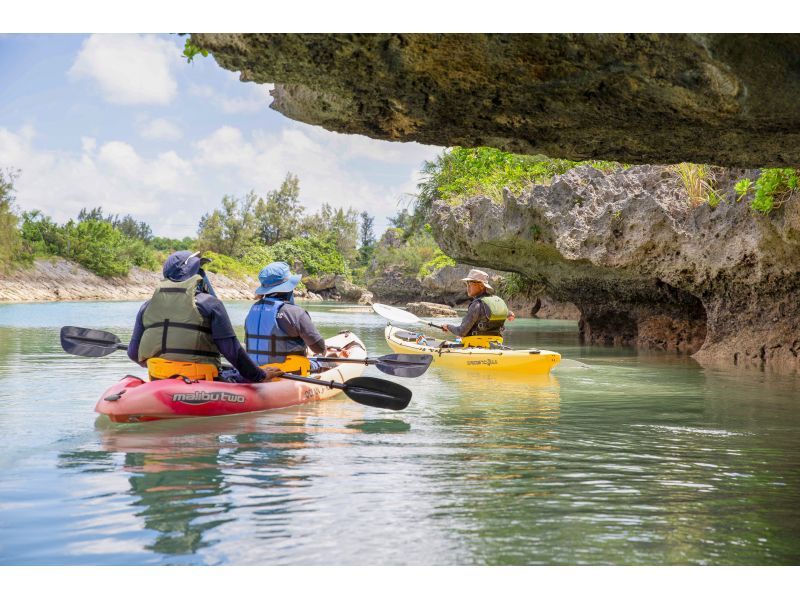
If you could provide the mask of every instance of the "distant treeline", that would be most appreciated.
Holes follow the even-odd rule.
[[[0,262],[3,268],[23,267],[37,257],[58,256],[73,260],[104,277],[126,275],[133,266],[157,270],[168,252],[181,249],[201,250],[214,259],[208,270],[235,276],[254,275],[269,261],[281,260],[310,275],[340,274],[361,285],[390,269],[408,276],[422,277],[454,262],[438,246],[427,223],[433,203],[440,199],[453,204],[466,197],[484,194],[499,200],[504,187],[516,192],[530,184],[544,182],[580,163],[537,156],[520,156],[489,148],[451,148],[422,166],[418,193],[412,197],[410,209],[401,209],[389,222],[391,226],[378,241],[374,233],[374,217],[353,208],[335,208],[326,202],[315,212],[309,212],[300,199],[300,178],[289,172],[279,187],[260,196],[254,190],[240,198],[224,195],[219,207],[203,215],[198,224],[197,236],[180,239],[154,237],[150,226],[128,215],[105,214],[101,207],[83,209],[63,226],[38,210],[19,213],[14,207],[16,170],[0,170]],[[616,163],[590,162],[594,167],[606,170],[625,167]]]
[[[252,191],[242,198],[225,195],[217,209],[203,215],[198,224],[197,236],[177,239],[154,236],[149,225],[129,215],[106,214],[101,207],[85,208],[63,225],[38,210],[18,212],[15,208],[15,182],[18,171],[0,169],[0,259],[4,270],[29,266],[35,258],[58,256],[75,261],[102,277],[124,276],[135,266],[156,271],[170,252],[183,249],[200,250],[214,259],[208,270],[233,276],[254,275],[270,261],[281,260],[310,275],[340,274],[362,285],[370,271],[393,264],[416,273],[424,263],[443,256],[426,227],[407,234],[401,227],[409,227],[412,219],[407,209],[390,219],[389,237],[403,240],[383,246],[376,242],[373,215],[350,208],[335,208],[325,202],[317,212],[309,213],[300,200],[300,180],[289,172],[279,188],[260,195]]]

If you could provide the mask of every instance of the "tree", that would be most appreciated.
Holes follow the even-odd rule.
[[[68,240],[68,248],[65,257],[75,260],[101,277],[122,276],[129,272],[132,262],[128,254],[128,242],[125,238],[111,223],[104,219],[92,218],[87,218],[75,224],[71,219],[64,227],[65,233]]]
[[[266,199],[259,198],[255,204],[255,220],[258,237],[264,243],[270,245],[286,239],[291,239],[300,232],[302,215],[304,210],[299,201],[299,178],[290,172],[286,176],[279,189],[268,192]]]
[[[234,257],[241,257],[256,237],[256,224],[253,212],[253,205],[257,198],[251,191],[242,201],[226,194],[222,199],[222,206],[211,213],[207,213],[202,217],[198,226],[197,250],[209,250]]]
[[[153,238],[152,229],[148,224],[142,221],[138,221],[130,215],[127,215],[121,219],[115,218],[113,222],[114,227],[118,229],[123,234],[132,239],[138,239],[146,243],[152,242]]]
[[[317,236],[328,239],[334,243],[337,249],[348,262],[354,261],[357,255],[356,249],[359,231],[359,213],[353,208],[348,208],[345,212],[344,208],[333,208],[329,203],[323,203],[319,211],[304,219],[302,225],[302,235],[306,237],[313,237]]]
[[[91,221],[105,221],[113,224],[114,216],[112,215],[104,216],[102,207],[96,207],[91,209],[83,208],[80,211],[77,218],[78,222]]]
[[[44,256],[49,255],[61,255],[66,249],[67,241],[63,227],[53,222],[51,218],[38,210],[23,212],[22,217],[21,235],[24,243],[28,250],[34,255]]]
[[[359,258],[359,263],[363,266],[367,266],[374,252],[375,247],[374,222],[374,217],[369,216],[368,212],[364,211],[360,213],[360,224],[359,233],[360,237]]]
[[[149,243],[153,238],[152,229],[148,224],[142,221],[138,221],[129,214],[121,218],[115,214],[104,215],[103,208],[99,206],[91,209],[82,208],[77,216],[78,222],[93,221],[103,221],[109,223],[127,237]]]
[[[395,217],[388,217],[387,219],[389,223],[392,227],[401,229],[405,230],[411,227],[413,215],[409,213],[408,209],[404,208],[397,213]]]
[[[14,182],[20,171],[8,169],[6,171],[0,170],[0,268],[6,269],[7,265],[17,261],[21,256],[22,242],[18,227],[18,218],[14,210],[13,202],[16,200]]]

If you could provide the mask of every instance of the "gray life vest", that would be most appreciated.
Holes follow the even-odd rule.
[[[220,367],[220,354],[213,340],[209,321],[201,315],[196,305],[195,292],[202,276],[196,275],[182,282],[176,282],[166,279],[160,282],[142,316],[144,331],[139,345],[138,358],[140,362],[155,357],[169,360],[198,363],[207,363]]]

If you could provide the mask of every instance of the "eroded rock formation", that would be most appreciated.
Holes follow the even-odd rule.
[[[535,185],[517,197],[505,193],[502,205],[480,196],[453,207],[442,202],[434,205],[433,230],[444,251],[458,260],[522,273],[536,280],[554,299],[575,303],[581,312],[580,329],[585,342],[625,345],[693,353],[701,361],[725,362],[797,370],[800,363],[800,308],[796,299],[800,284],[800,201],[790,201],[768,216],[754,215],[746,201],[738,202],[732,186],[738,178],[755,174],[747,171],[719,171],[715,185],[725,200],[713,209],[706,203],[693,207],[675,173],[667,166],[639,166],[607,174],[585,166],[556,177],[550,185]]]
[[[492,146],[509,151],[575,159],[600,159],[642,164],[690,162],[746,167],[792,166],[800,162],[800,35],[741,34],[191,34],[194,42],[208,50],[223,68],[241,72],[241,80],[275,84],[273,108],[290,118],[340,132],[361,134],[380,139],[419,142],[442,146]]]

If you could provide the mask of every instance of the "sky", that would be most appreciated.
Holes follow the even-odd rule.
[[[219,67],[211,55],[188,62],[181,56],[185,38],[174,34],[6,34],[0,36],[0,169],[19,169],[15,186],[18,210],[40,209],[60,223],[76,217],[81,208],[101,206],[106,213],[129,214],[148,223],[156,236],[195,236],[199,217],[219,206],[223,195],[242,197],[251,190],[262,196],[279,186],[288,171],[300,176],[300,198],[308,213],[317,210],[322,203],[365,210],[374,216],[377,235],[387,227],[387,218],[409,203],[409,194],[414,193],[422,163],[435,157],[443,148],[417,144],[379,141],[360,136],[339,134],[291,120],[269,108],[271,86],[239,82],[238,74]]]

